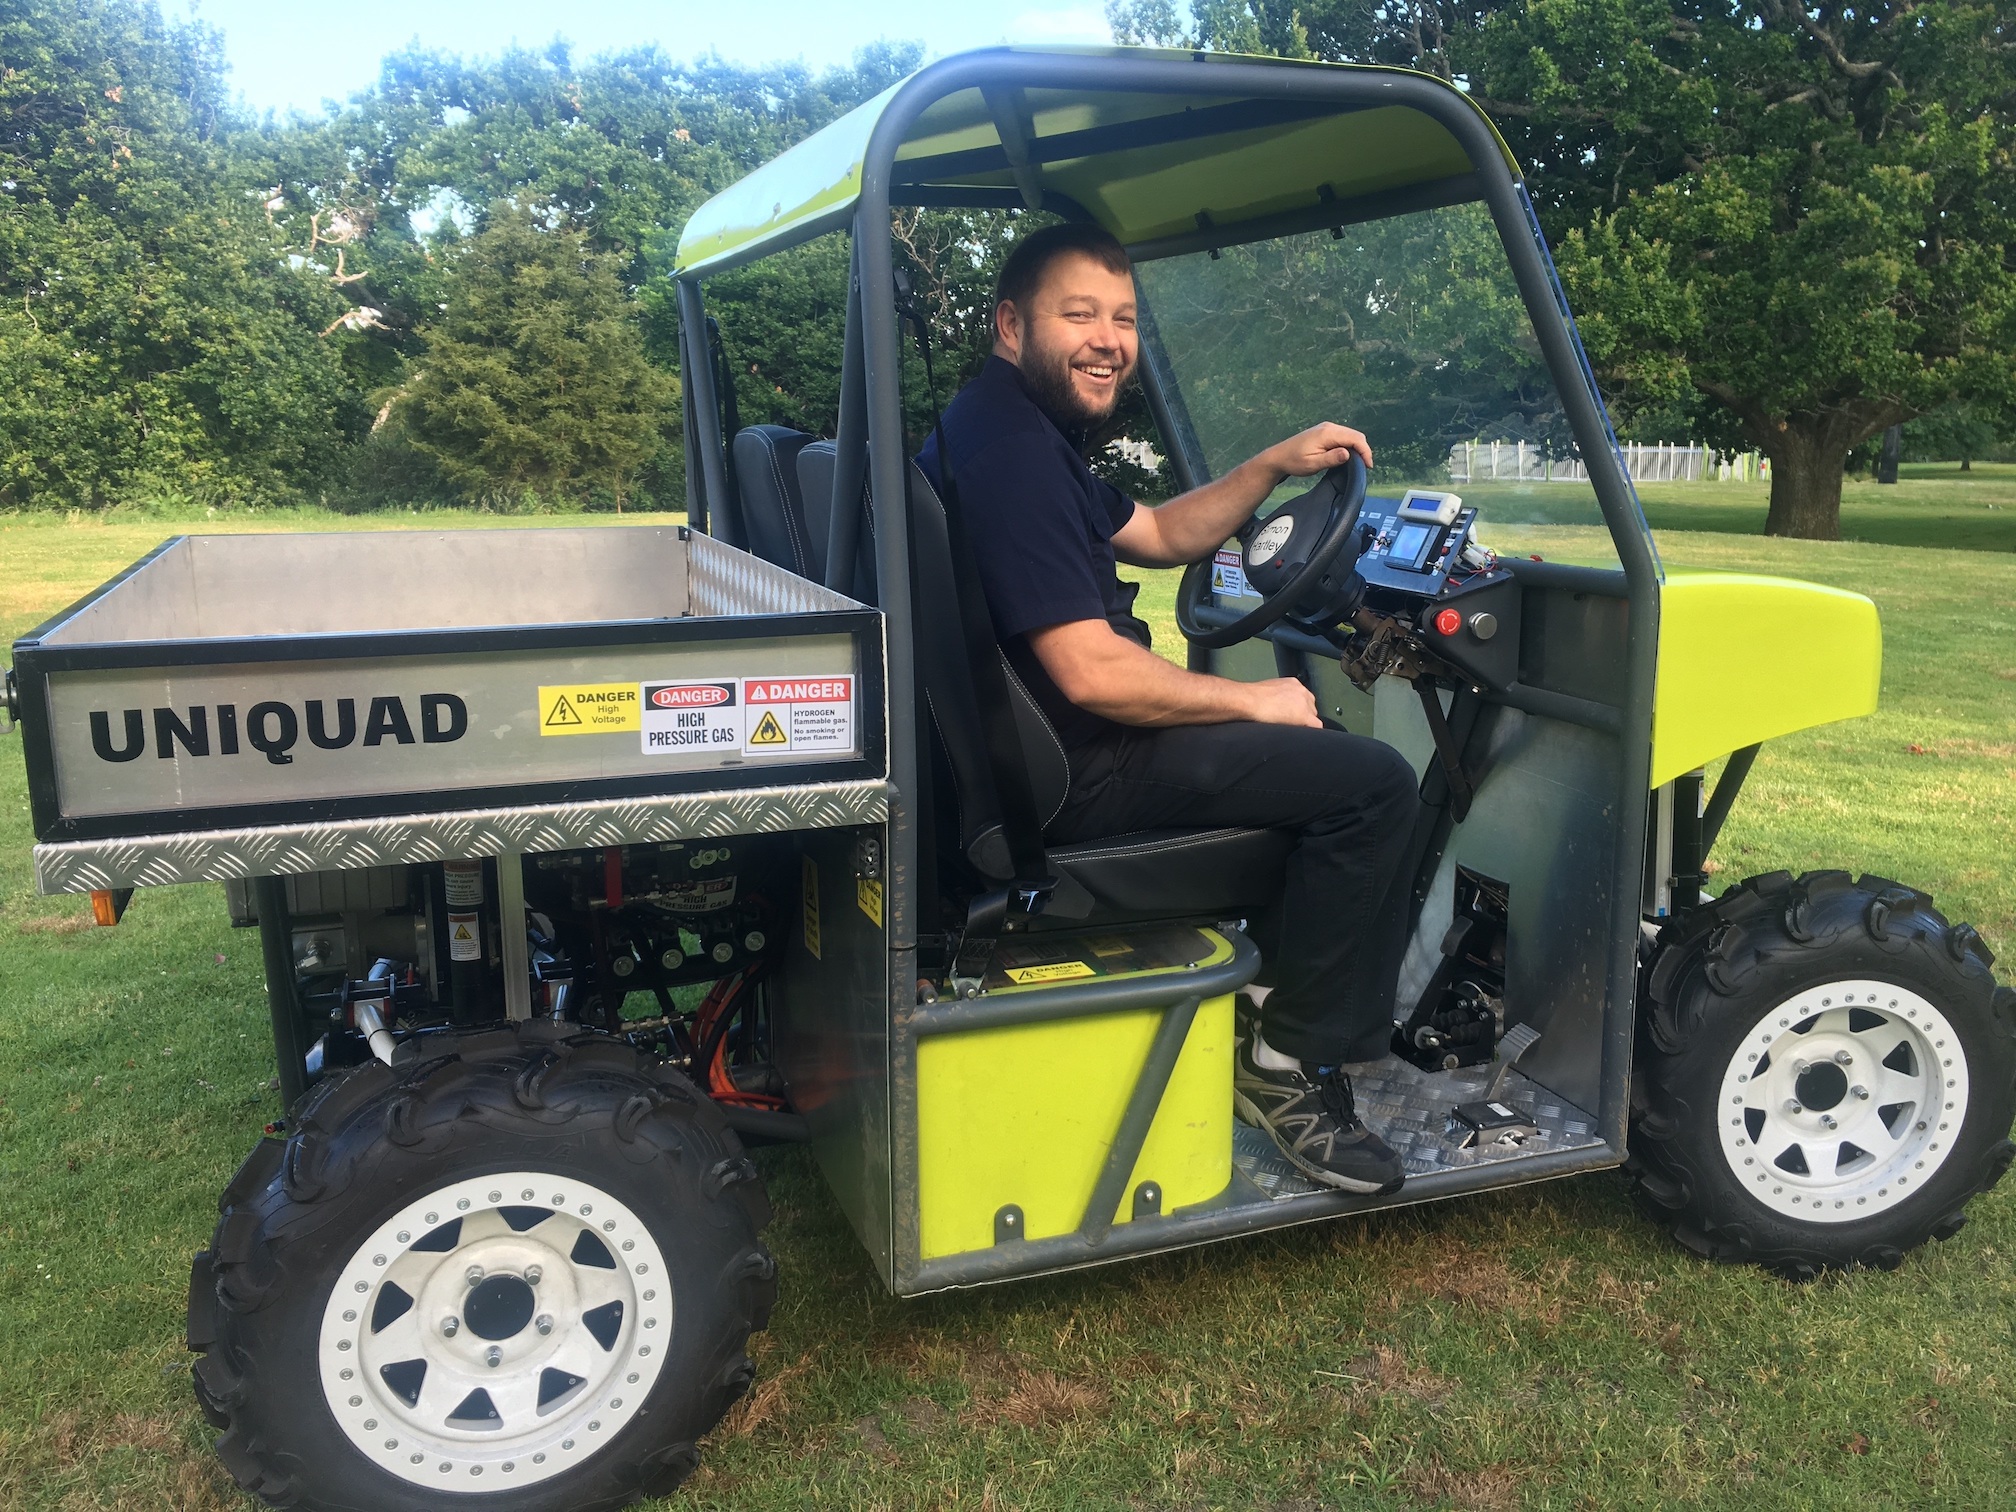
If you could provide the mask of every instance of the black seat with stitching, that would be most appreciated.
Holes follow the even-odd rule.
[[[1060,884],[1035,927],[1052,928],[1159,918],[1224,918],[1254,914],[1278,897],[1294,836],[1278,829],[1217,827],[1156,829],[1050,846],[1045,851]],[[915,644],[934,751],[941,851],[994,884],[1014,879],[995,795],[995,784],[964,650],[943,507],[927,479],[913,463],[910,469],[915,559]],[[1008,665],[1007,684],[1039,819],[1046,827],[1061,810],[1071,778],[1068,754],[1034,698]]]
[[[820,570],[819,580],[824,582],[838,449],[833,440],[818,440],[803,447],[797,455],[797,478],[813,559]],[[880,601],[876,590],[873,522],[865,484],[860,497],[861,520],[857,535],[858,548],[853,583],[841,589],[861,603],[875,604]]]
[[[825,542],[822,528],[815,548],[799,487],[798,458],[813,437],[783,426],[757,425],[744,428],[734,438],[733,453],[744,526],[751,553],[813,581],[822,581]]]

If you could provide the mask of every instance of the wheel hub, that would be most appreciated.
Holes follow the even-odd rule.
[[[352,1252],[325,1307],[319,1349],[321,1384],[332,1414],[352,1443],[382,1469],[408,1482],[471,1495],[537,1482],[584,1461],[612,1439],[646,1399],[661,1369],[674,1311],[662,1252],[637,1214],[602,1189],[538,1172],[510,1172],[467,1179],[438,1189],[395,1213]]]
[[[1847,1094],[1849,1083],[1841,1068],[1829,1061],[1808,1066],[1798,1071],[1795,1082],[1795,1096],[1804,1108],[1818,1113],[1836,1108]]]
[[[1792,997],[1762,1017],[1733,1055],[1722,1082],[1718,1128],[1724,1157],[1752,1196],[1772,1210],[1807,1221],[1849,1222],[1883,1211],[1916,1193],[1945,1160],[1964,1118],[1968,1095],[1967,1066],[1952,1026],[1939,1009],[1914,992],[1883,982],[1857,980],[1824,984]]]
[[[464,1319],[472,1333],[483,1340],[498,1341],[514,1338],[529,1325],[536,1311],[536,1294],[532,1286],[518,1276],[500,1275],[481,1280],[470,1290],[464,1309]]]

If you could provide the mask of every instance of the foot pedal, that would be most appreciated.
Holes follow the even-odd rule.
[[[1521,1024],[1509,1029],[1499,1042],[1499,1066],[1479,1101],[1460,1104],[1452,1111],[1450,1133],[1458,1137],[1459,1147],[1469,1149],[1490,1146],[1515,1146],[1539,1135],[1538,1125],[1530,1115],[1500,1098],[1513,1066],[1542,1036],[1529,1025]]]
[[[1528,1024],[1520,1024],[1506,1031],[1497,1045],[1499,1066],[1485,1090],[1485,1100],[1493,1100],[1500,1095],[1514,1065],[1542,1036]]]

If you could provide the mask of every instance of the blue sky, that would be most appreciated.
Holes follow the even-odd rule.
[[[581,55],[653,41],[677,58],[716,51],[729,60],[752,63],[800,58],[816,68],[847,61],[858,46],[880,39],[921,41],[931,56],[1002,41],[1099,42],[1110,40],[1100,0],[1006,0],[985,6],[951,0],[670,0],[570,0],[560,5],[521,0],[300,0],[166,0],[171,13],[194,13],[224,32],[234,86],[255,110],[315,109],[324,99],[340,99],[372,82],[380,57],[416,39],[423,45],[475,55],[494,53],[514,43],[541,47],[557,34],[570,40]]]

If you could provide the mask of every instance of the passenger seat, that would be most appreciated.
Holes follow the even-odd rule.
[[[743,428],[733,440],[733,455],[744,524],[751,553],[812,581],[823,582],[825,539],[823,523],[816,536],[808,527],[799,486],[799,457],[813,437],[784,426],[759,425]]]

